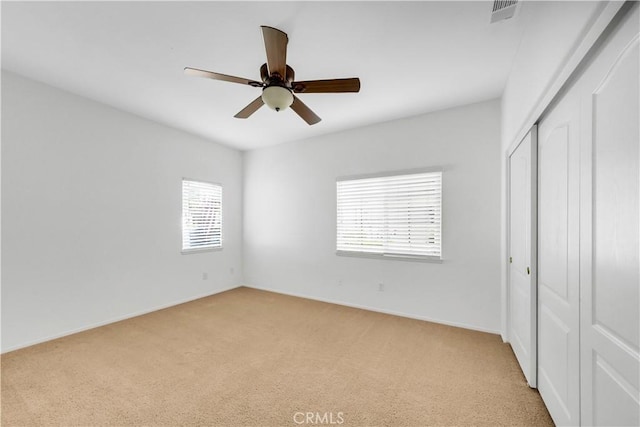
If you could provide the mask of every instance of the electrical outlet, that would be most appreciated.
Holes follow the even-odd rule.
[[[208,274],[207,272],[203,272],[202,275],[202,280],[208,280]]]
[[[337,283],[338,286],[342,286],[343,282],[342,279],[339,279]]]
[[[378,290],[379,292],[383,292],[384,290],[384,283],[379,283],[378,286]]]
[[[235,271],[235,270],[232,266],[230,269],[230,274],[233,275]]]

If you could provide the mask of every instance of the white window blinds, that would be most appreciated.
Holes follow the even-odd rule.
[[[338,180],[337,185],[337,252],[348,252],[424,258],[441,258],[441,198],[442,172],[433,172],[348,180]]]
[[[186,251],[222,247],[222,187],[214,184],[183,179],[182,184],[182,250]]]

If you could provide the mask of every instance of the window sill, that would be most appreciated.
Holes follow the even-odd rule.
[[[433,256],[416,256],[406,255],[378,254],[362,252],[340,251],[336,251],[336,255],[340,256],[351,257],[363,258],[380,259],[388,260],[407,261],[414,262],[437,263],[439,264],[443,262],[442,258]]]
[[[215,252],[220,251],[224,248],[220,247],[205,247],[207,248],[202,248],[181,250],[181,254],[185,255],[190,254],[208,252]]]

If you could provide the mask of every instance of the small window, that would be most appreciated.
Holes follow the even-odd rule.
[[[209,183],[183,179],[182,184],[182,251],[184,252],[222,247],[222,187],[218,185]]]
[[[416,173],[360,179],[337,180],[337,254],[365,254],[381,256],[426,259],[441,259],[441,194],[442,172]]]

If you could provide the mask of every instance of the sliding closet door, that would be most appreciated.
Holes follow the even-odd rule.
[[[581,274],[582,305],[581,312],[582,422],[586,425],[640,426],[640,329],[640,261],[639,241],[640,223],[639,201],[640,195],[640,132],[639,83],[640,45],[638,37],[638,4],[634,4],[634,9],[611,37],[583,77],[583,102],[584,136],[582,193]]]
[[[538,190],[538,388],[556,425],[578,425],[580,412],[579,343],[579,213],[580,145],[580,100],[578,92],[570,91],[539,123]]]
[[[511,155],[509,159],[509,267],[509,341],[529,385],[535,388],[537,379],[536,318],[537,297],[536,286],[536,206],[537,130],[535,125]]]
[[[538,388],[557,425],[640,425],[640,143],[640,52],[638,3],[629,3],[622,8],[626,13],[599,46],[580,76],[542,119],[539,125],[539,239],[538,256],[539,308],[538,345],[539,375]]]

